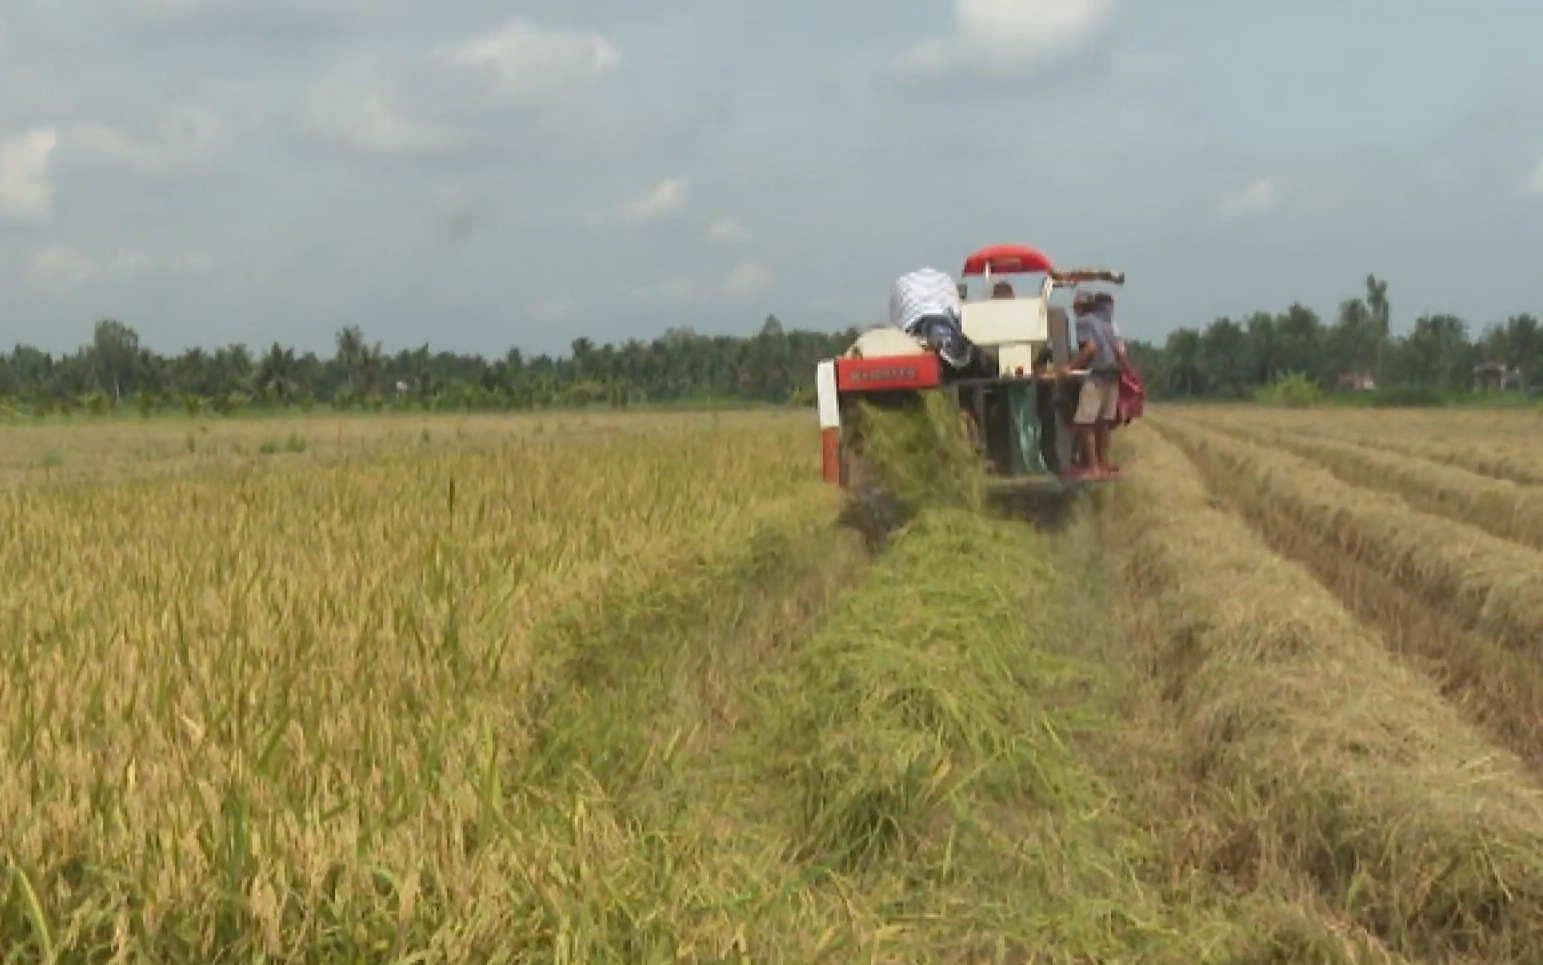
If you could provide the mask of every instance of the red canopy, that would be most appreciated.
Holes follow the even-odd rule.
[[[984,274],[987,268],[994,274],[1032,273],[1053,271],[1054,267],[1049,258],[1037,249],[1023,245],[999,244],[980,249],[967,258],[962,273],[965,277]]]

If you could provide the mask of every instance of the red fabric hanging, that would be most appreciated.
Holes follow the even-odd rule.
[[[1145,390],[1138,373],[1128,361],[1122,367],[1119,388],[1115,428],[1128,425],[1144,413]]]

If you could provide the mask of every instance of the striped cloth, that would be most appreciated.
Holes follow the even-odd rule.
[[[917,323],[928,316],[946,316],[957,322],[963,312],[955,281],[946,273],[930,268],[924,268],[901,276],[894,285],[890,302],[890,316],[892,324],[908,332],[912,332]]]

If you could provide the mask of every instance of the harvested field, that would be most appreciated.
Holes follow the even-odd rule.
[[[1217,491],[1259,528],[1275,549],[1310,568],[1357,615],[1380,629],[1388,646],[1421,667],[1463,709],[1501,743],[1531,761],[1543,761],[1543,674],[1535,655],[1543,560],[1531,546],[1524,513],[1530,504],[1529,490],[1423,461],[1296,435],[1248,437],[1230,421],[1176,414],[1159,427],[1186,448]],[[1325,469],[1308,460],[1318,454]],[[1499,492],[1516,499],[1509,507]],[[1510,511],[1512,526],[1501,524]]]
[[[1220,420],[1213,426],[1224,433],[1303,457],[1322,466],[1346,483],[1391,493],[1417,509],[1475,526],[1493,535],[1543,550],[1543,488],[1476,473],[1456,466],[1409,457],[1367,445],[1316,437],[1288,430],[1276,430],[1263,436],[1258,430],[1244,430]]]
[[[1210,433],[1193,421],[1175,419],[1161,424],[1204,458],[1219,461],[1241,486],[1248,485],[1250,499],[1268,503],[1277,511],[1290,513],[1300,527],[1336,544],[1337,549],[1425,595],[1432,604],[1458,615],[1473,627],[1523,652],[1532,652],[1543,636],[1543,553],[1451,519],[1418,511],[1406,501],[1344,483],[1327,470],[1290,453],[1228,435]]]
[[[1535,441],[1543,427],[1543,413],[1536,410],[1448,410],[1420,411],[1335,409],[1330,411],[1269,410],[1239,407],[1207,407],[1204,417],[1215,425],[1229,425],[1256,432],[1291,431],[1450,466],[1499,479],[1532,486],[1543,486],[1543,450]]]
[[[1150,474],[1121,494],[1132,536],[1119,556],[1127,584],[1143,599],[1133,606],[1154,675],[1161,684],[1191,772],[1211,800],[1205,810],[1216,824],[1198,860],[1246,883],[1280,872],[1300,876],[1328,903],[1402,955],[1439,959],[1461,952],[1528,958],[1543,954],[1535,934],[1543,921],[1543,802],[1519,759],[1492,749],[1422,677],[1393,659],[1375,633],[1357,622],[1311,574],[1276,555],[1235,515],[1217,507],[1197,472],[1177,448],[1145,432],[1137,458]]]
[[[812,413],[140,420],[0,426],[0,594],[6,616],[0,670],[0,946],[9,962],[632,962],[944,963],[1459,963],[1543,961],[1543,530],[1527,481],[1395,449],[1429,445],[1524,453],[1523,415],[1349,413],[1162,407],[1117,438],[1127,481],[1083,496],[1052,531],[1005,517],[927,432],[887,429],[911,512],[869,513],[858,532],[841,494],[819,482],[819,436]],[[1375,417],[1406,420],[1376,448],[1351,444]]]

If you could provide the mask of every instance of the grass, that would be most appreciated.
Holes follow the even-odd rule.
[[[309,445],[308,438],[294,431],[282,438],[274,437],[266,439],[259,445],[258,451],[263,454],[273,454],[281,452],[290,453],[298,453],[306,451]]]
[[[0,947],[9,962],[393,962],[1201,963],[1520,962],[1543,958],[1543,803],[1503,721],[1458,706],[1486,683],[1506,682],[1501,661],[1461,686],[1437,685],[1388,634],[1420,614],[1404,583],[1372,586],[1365,567],[1318,567],[1337,530],[1308,527],[1292,508],[1306,500],[1362,536],[1375,498],[1320,469],[1309,487],[1301,458],[1257,450],[1203,424],[1243,425],[1235,412],[1150,419],[1183,450],[1142,424],[1117,436],[1130,480],[1087,499],[1049,534],[995,513],[945,406],[903,415],[866,412],[870,465],[905,505],[862,521],[819,476],[817,428],[805,412],[179,421],[9,428],[0,455],[0,708]],[[1419,640],[1425,658],[1459,642],[1501,653],[1497,624],[1450,616]]]

